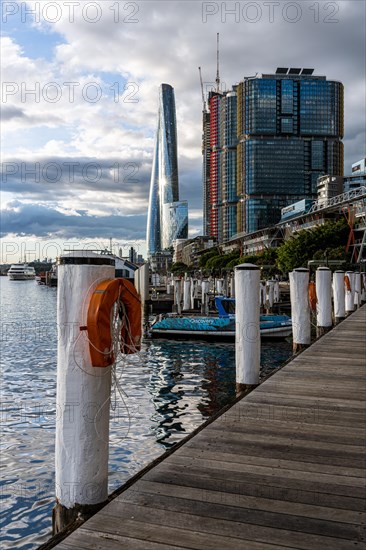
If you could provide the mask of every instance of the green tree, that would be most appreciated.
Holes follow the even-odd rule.
[[[344,249],[344,256],[346,259],[345,248],[349,232],[349,228],[344,218],[335,222],[330,220],[323,225],[310,230],[302,230],[295,236],[284,242],[277,250],[277,264],[280,269],[285,272],[289,272],[298,267],[307,267],[308,261],[314,259],[316,254],[324,257],[325,251],[328,251],[328,258],[334,249],[337,249],[337,254],[340,254],[340,249]]]
[[[189,269],[187,265],[185,263],[181,262],[176,262],[178,263],[173,264],[170,270],[173,274],[174,273],[178,274],[187,272],[188,268]]]
[[[206,266],[206,262],[211,258],[215,256],[219,255],[219,251],[217,247],[212,247],[214,248],[211,248],[200,257],[199,263],[199,267],[201,267],[202,268]]]

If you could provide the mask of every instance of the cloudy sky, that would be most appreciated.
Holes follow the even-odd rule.
[[[343,82],[345,86],[345,173],[350,172],[351,164],[365,156],[365,0],[208,2],[192,1],[62,1],[4,1],[2,5],[2,108],[1,261],[13,262],[28,252],[28,259],[55,255],[69,246],[99,247],[108,244],[110,237],[125,253],[131,244],[145,254],[146,218],[159,86],[164,81],[175,87],[177,113],[180,184],[180,198],[189,200],[191,236],[202,232],[201,131],[201,95],[197,66],[202,66],[205,89],[209,90],[216,76],[216,33],[220,32],[221,54],[220,58],[222,87],[230,87],[246,76],[274,71],[278,66],[315,68],[315,73]]]

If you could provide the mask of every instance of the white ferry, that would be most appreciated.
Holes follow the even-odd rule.
[[[23,264],[13,264],[8,271],[7,274],[10,280],[26,280],[35,279],[36,275],[35,269],[24,262]]]

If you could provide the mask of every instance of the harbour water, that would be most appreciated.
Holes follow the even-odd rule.
[[[34,550],[51,536],[51,514],[54,503],[54,440],[57,411],[55,406],[57,333],[56,318],[56,289],[38,285],[33,281],[10,281],[5,277],[0,277],[1,333],[1,414],[2,426],[1,449],[1,500],[2,518],[0,547],[4,550],[16,548]],[[213,344],[157,340],[145,342],[139,355],[127,357],[117,368],[118,386],[113,392],[111,419],[109,478],[109,490],[113,491],[135,473],[184,437],[232,399],[235,394],[235,353],[233,344]],[[265,373],[279,367],[291,354],[291,345],[287,342],[262,343],[261,371]]]

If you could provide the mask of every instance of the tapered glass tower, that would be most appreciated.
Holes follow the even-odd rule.
[[[187,204],[183,202],[179,203],[178,169],[177,152],[177,138],[174,89],[168,84],[161,84],[159,92],[159,105],[158,122],[154,153],[150,187],[150,192],[147,227],[147,247],[149,256],[171,247],[174,240],[178,238],[187,238],[188,232]],[[183,221],[182,217],[187,216]]]

